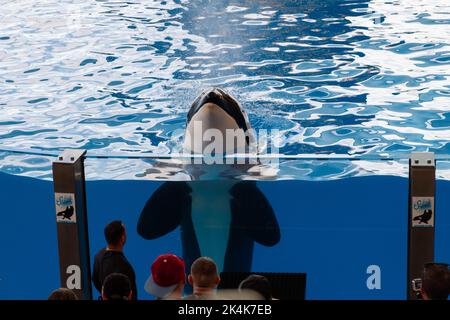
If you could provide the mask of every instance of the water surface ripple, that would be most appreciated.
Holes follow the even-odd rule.
[[[413,151],[432,151],[441,155],[450,153],[450,4],[448,0],[389,1],[385,0],[302,1],[236,0],[204,1],[171,0],[163,1],[57,0],[25,0],[18,2],[1,0],[0,23],[0,148],[58,152],[67,148],[82,148],[103,153],[116,152],[133,155],[151,153],[168,154],[179,144],[187,110],[194,97],[206,86],[221,86],[235,95],[245,107],[255,129],[281,129],[280,152],[287,155],[308,154],[365,156],[370,155],[407,155]],[[361,174],[405,174],[405,163],[378,164],[361,162],[344,165],[313,165],[289,163],[295,173],[311,179],[336,178]],[[37,177],[49,177],[51,158],[2,152],[0,156],[0,171]],[[145,176],[147,161],[111,160],[107,165],[103,162],[89,164],[92,178],[125,178]]]

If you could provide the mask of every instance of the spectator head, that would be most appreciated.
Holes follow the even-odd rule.
[[[53,291],[48,298],[48,300],[78,300],[78,298],[76,294],[71,290],[66,288],[60,288]]]
[[[216,265],[214,261],[210,258],[206,257],[200,257],[194,261],[191,267],[191,272],[188,278],[189,283],[193,286],[194,294],[200,294],[203,292],[207,292],[215,289],[220,282],[220,278],[218,274],[218,270]]]
[[[111,222],[105,227],[104,232],[105,238],[108,244],[108,246],[115,247],[123,247],[126,241],[126,232],[124,224],[120,221],[116,220]]]
[[[246,290],[252,290],[258,293],[265,300],[271,300],[272,298],[272,294],[271,285],[267,278],[263,276],[259,275],[250,275],[240,283],[239,287],[239,291]]]
[[[185,264],[183,260],[174,254],[162,254],[156,258],[151,267],[151,274],[145,284],[145,291],[159,299],[181,299],[185,283]]]
[[[422,279],[422,284],[421,293],[424,300],[447,300],[450,293],[450,268],[448,264],[440,263],[429,263],[424,266],[424,269]]]
[[[131,284],[129,279],[126,275],[118,273],[112,273],[105,278],[102,289],[102,300],[132,300],[132,293]]]

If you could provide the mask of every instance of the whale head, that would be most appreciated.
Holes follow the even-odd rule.
[[[187,117],[185,137],[183,147],[185,152],[193,154],[203,154],[212,152],[216,154],[237,153],[247,152],[254,140],[248,118],[244,111],[236,99],[222,89],[216,88],[212,88],[204,91],[195,99],[190,108]]]

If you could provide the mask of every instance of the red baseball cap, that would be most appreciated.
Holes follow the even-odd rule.
[[[145,291],[158,298],[165,298],[170,295],[180,282],[185,281],[185,264],[183,260],[174,254],[162,254],[156,258],[151,267],[151,274],[145,284]]]

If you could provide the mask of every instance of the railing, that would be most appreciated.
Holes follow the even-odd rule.
[[[410,155],[403,152],[401,153],[386,153],[362,155],[331,154],[297,154],[293,155],[279,154],[245,154],[247,155],[231,154],[225,155],[224,159],[230,158],[237,159],[241,158],[254,159],[269,159],[292,160],[338,160],[361,161],[393,161],[410,160]],[[183,153],[147,153],[131,154],[128,152],[99,152],[92,150],[87,150],[83,157],[86,159],[176,159],[199,158],[204,158],[203,155]],[[41,156],[52,157],[58,158],[63,152],[73,150],[75,151],[80,149],[69,149],[50,151],[34,149],[21,149],[5,147],[0,147],[0,152],[15,154],[21,154]],[[435,161],[450,161],[450,154],[434,154]]]
[[[305,154],[291,155],[279,154],[237,155],[226,155],[223,159],[223,163],[246,161],[253,161],[252,171],[248,171],[249,167],[237,166],[231,167],[224,166],[225,170],[232,167],[216,177],[221,179],[282,180],[326,180],[371,175],[393,175],[407,177],[409,156],[405,153],[383,154],[348,155],[338,154]],[[205,177],[192,174],[192,164],[196,166],[205,162],[202,155],[180,154],[169,154],[118,152],[104,152],[95,150],[88,150],[85,156],[87,180],[134,180],[138,179],[147,180],[201,180]],[[14,148],[0,147],[0,156],[4,161],[0,171],[16,174],[20,174],[42,179],[51,180],[51,163],[62,151],[52,151],[34,149],[20,150]],[[450,179],[450,155],[446,154],[435,155],[438,167],[436,179]],[[41,158],[43,161],[34,158]],[[206,178],[211,179],[211,175]]]

